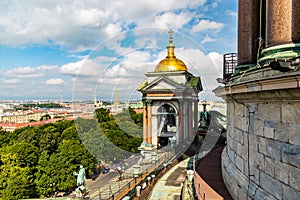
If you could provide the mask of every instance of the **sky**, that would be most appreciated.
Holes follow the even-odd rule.
[[[212,90],[219,86],[215,79],[222,76],[222,64],[223,54],[237,51],[237,1],[226,0],[107,0],[25,0],[1,0],[0,5],[0,100],[91,100],[95,98],[105,101],[114,101],[117,89],[120,101],[141,100],[141,94],[136,90],[146,77],[144,73],[153,72],[158,62],[166,57],[169,34],[169,28],[174,31],[173,36],[176,56],[185,62],[189,72],[196,76],[200,76],[204,90],[199,95],[200,100],[215,100]]]

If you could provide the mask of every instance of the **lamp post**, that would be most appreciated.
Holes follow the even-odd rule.
[[[55,182],[51,183],[50,184],[51,189],[52,187],[52,192],[51,196],[54,197],[55,197]]]
[[[174,136],[170,138],[169,139],[171,148],[174,148],[176,143],[176,137]]]
[[[133,166],[133,177],[135,178],[139,177],[140,173],[140,170],[141,166],[137,164]]]
[[[151,156],[152,164],[155,164],[157,159],[157,154],[154,152]]]
[[[192,170],[187,170],[187,180],[188,186],[191,186],[192,185],[192,181],[194,176],[194,171]]]
[[[139,197],[140,197],[141,191],[141,186],[137,185],[139,186],[136,186],[136,196]]]
[[[148,175],[147,180],[148,185],[150,185],[151,181],[151,177],[149,176]]]
[[[155,174],[152,174],[151,176],[152,180],[151,178],[151,183],[154,184],[154,182]]]

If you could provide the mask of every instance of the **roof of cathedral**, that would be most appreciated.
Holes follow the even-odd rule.
[[[174,52],[175,46],[173,45],[173,41],[172,32],[173,34],[172,28],[169,32],[170,34],[169,41],[169,45],[167,46],[168,52],[168,53],[167,57],[159,62],[154,71],[157,72],[163,72],[180,71],[189,71],[184,63],[184,62],[177,58],[176,57]]]

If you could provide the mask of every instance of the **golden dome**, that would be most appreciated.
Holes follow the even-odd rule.
[[[173,33],[172,28],[169,33],[170,33],[169,44],[167,47],[168,51],[168,53],[167,57],[159,62],[155,69],[155,72],[161,72],[180,71],[187,71],[187,68],[183,61],[179,60],[181,59],[176,58],[174,51],[175,47],[173,44],[173,42],[172,33]]]

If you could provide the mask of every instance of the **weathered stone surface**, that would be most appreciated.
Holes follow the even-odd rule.
[[[227,104],[227,115],[226,113],[227,118],[227,122],[228,124],[228,119],[234,119],[234,103],[232,102],[226,102]]]
[[[248,129],[247,129],[249,121],[247,117],[236,117],[234,123],[234,127],[243,131],[248,131]]]
[[[289,176],[290,166],[287,164],[280,162],[276,160],[274,162],[275,171],[274,172],[275,178],[286,184],[289,184]]]
[[[283,184],[282,187],[283,185],[283,193],[282,200],[291,200],[296,199],[294,200],[298,199],[296,200],[300,199],[300,193],[293,189],[288,185]]]
[[[291,186],[292,187],[297,190],[300,191],[300,169],[295,167],[290,166],[289,175],[290,180],[289,182]]]
[[[247,110],[245,106],[244,105],[239,103],[235,103],[234,106],[234,112],[235,116],[245,116],[246,110]]]
[[[226,140],[227,139],[226,141],[228,146],[231,146],[229,147],[233,148],[233,141],[234,143],[232,136],[227,135],[227,136]]]
[[[242,150],[241,155],[244,160],[248,160],[248,145],[242,145]],[[257,152],[257,149],[256,150]]]
[[[275,140],[272,140],[268,139],[267,142],[267,154],[265,154],[280,161],[282,160],[282,156],[281,149],[282,143]]]
[[[235,164],[240,171],[244,172],[244,161],[241,157],[237,155],[235,158]]]
[[[265,159],[265,173],[266,173],[271,176],[274,177],[275,172],[275,168],[274,164],[275,160],[276,159],[272,158],[266,156]]]
[[[282,161],[286,163],[294,166],[300,168],[300,146],[293,145],[284,143],[283,145],[282,143]]]
[[[250,149],[249,156],[249,158],[250,166],[254,166],[253,167],[264,171],[265,169],[265,156],[262,154],[257,152],[257,151]]]
[[[240,144],[244,144],[244,133],[245,135],[244,131],[238,130],[236,130],[235,133],[235,138],[234,138],[236,142],[239,142]]]
[[[236,143],[236,151],[235,151],[237,155],[242,156],[242,146],[245,146],[239,143]]]
[[[231,148],[227,148],[227,152],[230,160],[231,160],[231,162],[235,163],[235,155],[234,150],[233,152]]]
[[[257,188],[256,193],[255,191],[254,199],[257,200],[277,200],[276,198],[266,191],[261,189],[262,188]]]
[[[300,107],[295,105],[296,104],[287,103],[285,103],[281,105],[282,113],[282,121],[283,123],[296,124],[300,125]]]
[[[279,114],[281,110],[281,107],[279,103],[266,103],[262,104],[259,104],[258,107],[258,118],[263,120],[267,120],[275,122],[280,122],[281,120],[280,114]]]
[[[289,125],[290,124],[284,123],[278,122],[280,123],[276,123],[275,128],[274,136],[275,140],[281,141],[284,142],[288,142],[289,138],[288,135],[288,131]]]
[[[265,155],[269,154],[267,152],[267,139],[262,137],[259,137],[258,142],[258,144],[259,152]]]
[[[247,135],[249,138],[249,142],[250,148],[258,150],[258,137],[255,135],[249,135],[245,134],[245,138]]]
[[[263,130],[264,126],[263,121],[259,119],[255,119],[254,122],[254,134],[261,136],[263,136]]]
[[[300,125],[290,125],[288,128],[288,139],[290,144],[296,145],[300,145]]]
[[[288,90],[257,92],[257,98],[254,93],[236,94],[235,98],[245,102],[254,112],[248,114],[248,110],[242,105],[235,103],[230,113],[231,119],[229,119],[231,132],[227,143],[231,148],[228,154],[228,159],[224,161],[228,167],[225,172],[227,181],[225,181],[227,186],[229,184],[235,199],[245,199],[246,197],[248,181],[248,174],[251,174],[249,193],[251,199],[300,199],[300,116],[300,106],[299,99],[300,95],[299,90]],[[250,134],[248,136],[248,123],[249,125]],[[249,155],[249,169],[248,166],[248,153]]]
[[[246,193],[243,189],[239,188],[238,193],[238,199],[247,199],[247,197]]]
[[[274,139],[274,131],[275,133],[274,128],[266,127],[265,127],[264,128],[264,137],[272,139]]]
[[[253,182],[254,181],[255,184],[259,185],[259,169],[257,167],[250,165],[250,170],[249,172],[251,176],[250,178]]]
[[[281,199],[282,193],[282,184],[277,180],[272,177],[261,171],[260,174],[260,186],[266,191],[267,191],[271,194],[278,199]]]

